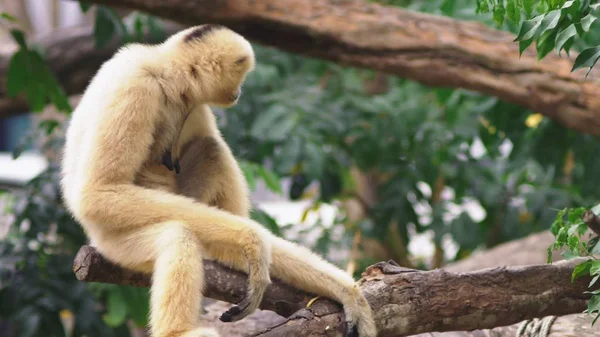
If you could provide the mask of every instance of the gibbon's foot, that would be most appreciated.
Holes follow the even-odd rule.
[[[181,337],[221,337],[221,336],[215,329],[202,327],[203,328],[197,328],[181,335]]]
[[[258,304],[253,305],[250,301],[246,301],[244,298],[239,304],[232,307],[225,312],[219,317],[222,322],[233,322],[238,321],[253,313],[257,308]]]
[[[252,290],[248,291],[247,295],[241,302],[234,306],[229,309],[220,316],[220,320],[223,322],[233,322],[238,321],[253,313],[259,306],[262,301],[263,295],[267,287],[270,283],[270,279],[268,279],[263,282],[257,282],[253,284]]]

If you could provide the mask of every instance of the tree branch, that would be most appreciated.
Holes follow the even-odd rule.
[[[600,83],[592,78],[585,80],[583,71],[571,74],[572,61],[552,53],[539,63],[533,48],[520,56],[513,34],[496,30],[477,22],[463,21],[355,0],[218,0],[93,0],[95,3],[136,9],[186,24],[215,23],[225,24],[256,42],[290,52],[332,61],[345,65],[372,69],[414,80],[427,85],[470,89],[494,96],[544,114],[573,129],[600,136]]]
[[[381,336],[406,336],[424,332],[484,329],[516,323],[528,318],[550,315],[564,315],[583,311],[587,306],[588,295],[584,294],[590,280],[584,278],[571,283],[570,279],[573,268],[580,260],[569,260],[550,265],[536,265],[525,267],[493,268],[467,273],[453,273],[442,270],[424,271],[402,268],[390,263],[379,263],[366,270],[360,282],[362,290],[373,308]],[[318,299],[307,309],[301,309],[280,325],[259,332],[256,336],[326,336],[342,336],[344,329],[343,314],[339,305],[327,299]],[[83,281],[125,284],[137,286],[148,286],[150,282],[149,276],[124,270],[108,262],[90,246],[83,246],[77,256],[74,267],[78,279]],[[229,302],[236,303],[245,295],[246,275],[209,261],[205,261],[206,288],[205,296]],[[297,309],[305,307],[311,296],[275,280],[266,293],[261,308],[274,311],[287,316]]]
[[[149,287],[151,283],[151,277],[145,274],[123,269],[107,260],[91,246],[82,246],[75,258],[73,269],[78,280],[88,282],[96,282],[125,285],[140,287]],[[231,269],[209,260],[204,260],[204,266],[206,282],[204,293],[206,297],[231,303],[237,303],[242,300],[246,293],[247,275]],[[273,311],[285,317],[289,316],[306,305],[315,296],[294,289],[275,279],[273,283],[268,289],[259,308]]]

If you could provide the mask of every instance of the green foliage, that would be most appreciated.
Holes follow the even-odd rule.
[[[588,288],[597,288],[596,283],[600,277],[600,261],[597,257],[600,251],[599,238],[597,235],[590,238],[586,241],[584,237],[588,229],[587,224],[581,219],[585,211],[586,213],[586,208],[581,207],[577,208],[566,208],[559,211],[555,220],[551,227],[551,231],[556,237],[555,241],[548,249],[548,263],[552,263],[552,251],[565,247],[568,249],[561,253],[567,259],[578,257],[587,257],[587,259],[575,267],[572,274],[572,282],[581,277],[588,276],[592,278],[589,284]],[[592,294],[586,312],[597,315],[592,323],[592,326],[600,315],[600,290],[594,290],[586,293]],[[600,205],[593,207],[591,211],[597,216],[600,212]]]
[[[525,0],[478,0],[476,13],[487,13],[492,11],[494,20],[501,26],[507,18],[512,24],[520,25],[516,39],[519,43],[521,53],[529,47],[532,43],[536,41],[537,57],[541,60],[554,49],[559,53],[564,50],[568,55],[571,48],[575,46],[582,51],[575,60],[571,71],[583,68],[588,68],[587,76],[600,57],[600,41],[593,41],[592,37],[600,32],[600,26],[594,24],[600,14],[600,5],[588,0],[545,0],[541,1]]]
[[[41,52],[34,48],[28,46],[23,32],[17,29],[11,29],[11,35],[17,44],[19,48],[17,52],[13,54],[9,62],[7,73],[7,89],[9,96],[14,97],[21,93],[25,93],[25,96],[33,111],[41,111],[49,100],[59,111],[70,112],[72,109],[67,99],[66,94],[45,62]],[[12,22],[14,18],[7,15],[3,15],[2,18],[9,18]]]

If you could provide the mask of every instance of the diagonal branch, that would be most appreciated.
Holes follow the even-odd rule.
[[[544,114],[573,129],[596,135],[600,135],[600,83],[592,79],[584,80],[582,71],[570,75],[572,61],[552,53],[539,63],[535,51],[530,49],[520,56],[513,34],[496,30],[476,22],[457,20],[380,5],[361,0],[166,0],[93,0],[94,3],[132,8],[190,25],[215,22],[227,25],[256,42],[290,52],[332,61],[344,65],[368,68],[414,80],[427,85],[470,89],[494,96]]]
[[[517,323],[525,319],[547,315],[562,315],[581,312],[586,308],[589,296],[585,294],[589,280],[584,278],[571,283],[571,274],[575,265],[582,260],[569,260],[550,265],[534,265],[525,267],[493,268],[467,273],[453,273],[442,270],[424,271],[401,268],[392,263],[379,263],[367,269],[360,282],[362,290],[373,308],[381,336],[406,336],[425,332],[485,329]],[[303,309],[311,296],[275,280],[266,293],[261,308],[274,311],[290,318],[276,326],[260,332],[255,336],[342,336],[344,331],[343,314],[339,305],[327,299],[318,299],[307,309]],[[108,262],[92,247],[83,246],[75,261],[74,269],[79,280],[90,282],[102,282],[144,286],[148,286],[150,282],[148,275],[126,271]],[[213,262],[205,261],[206,288],[204,292],[207,297],[235,303],[245,295],[246,277],[244,273],[237,272]]]

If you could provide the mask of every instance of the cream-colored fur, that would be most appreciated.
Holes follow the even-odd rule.
[[[175,34],[162,44],[153,46],[134,44],[123,48],[104,64],[90,83],[73,115],[67,132],[61,183],[67,207],[83,227],[91,242],[104,256],[124,267],[152,273],[150,324],[152,337],[196,337],[219,336],[212,328],[196,327],[204,282],[202,258],[210,258],[249,274],[248,294],[243,301],[222,315],[222,321],[236,321],[245,317],[257,308],[272,275],[300,289],[339,301],[344,307],[349,336],[358,332],[361,337],[375,337],[376,330],[369,305],[350,275],[327,262],[307,249],[277,237],[249,218],[249,194],[245,179],[234,157],[219,131],[213,114],[208,105],[227,107],[236,104],[244,78],[254,67],[254,54],[250,44],[241,36],[223,27],[204,25],[190,28]]]

